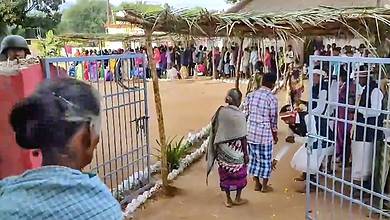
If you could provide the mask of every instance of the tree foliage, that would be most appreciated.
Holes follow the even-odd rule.
[[[57,38],[56,38],[52,30],[51,30],[46,33],[46,38],[40,40],[38,43],[39,50],[41,54],[40,55],[44,57],[53,57],[60,56],[61,54],[61,49],[64,43]]]
[[[59,23],[61,16],[59,12],[59,7],[65,0],[1,0],[0,9],[0,22],[1,32],[5,31],[5,26],[19,27],[24,28],[41,28],[43,32],[53,28]]]
[[[58,30],[63,33],[105,33],[105,24],[107,20],[107,16],[106,12],[107,8],[106,1],[102,0],[78,0],[76,3],[66,10],[64,12],[62,16],[61,22],[59,25]]]

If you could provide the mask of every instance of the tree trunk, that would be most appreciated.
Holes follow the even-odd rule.
[[[161,98],[159,89],[159,85],[155,62],[153,58],[152,37],[152,31],[148,30],[145,30],[147,38],[146,41],[147,52],[149,63],[148,61],[149,68],[151,72],[153,85],[154,97],[155,104],[156,108],[157,119],[159,132],[159,137],[161,146],[161,171],[163,187],[167,190],[168,185],[168,181],[167,176],[168,178],[167,155],[167,151],[165,131],[164,125],[162,105],[161,102]]]
[[[243,43],[244,39],[243,37],[240,38],[240,42],[239,49],[237,59],[238,59],[236,63],[237,64],[236,73],[236,77],[235,88],[239,90],[239,84],[241,68],[241,62],[243,50],[242,51],[243,47]]]

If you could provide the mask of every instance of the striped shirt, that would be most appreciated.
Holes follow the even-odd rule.
[[[270,89],[265,87],[261,87],[261,88],[249,94],[248,95],[245,100],[241,107],[247,117],[248,142],[258,144],[269,144],[273,142],[272,132],[277,130],[278,104],[277,98],[275,97]]]

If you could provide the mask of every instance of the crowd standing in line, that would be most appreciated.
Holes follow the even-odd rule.
[[[215,47],[213,51],[202,45],[196,47],[192,45],[186,47],[161,45],[153,48],[153,58],[155,62],[158,78],[183,79],[196,76],[212,76],[214,69],[217,73],[217,76],[224,78],[235,77],[238,68],[239,48],[235,43],[230,47]],[[92,62],[73,63],[69,71],[69,75],[78,79],[94,81],[98,79],[113,80],[145,76],[150,79],[150,71],[148,67],[148,57],[138,62],[122,60],[108,60]],[[241,55],[240,77],[245,78],[249,78],[256,73],[270,73],[276,75],[278,71],[283,71],[284,63],[280,63],[288,58],[281,58],[282,54],[276,52],[274,46],[265,48],[265,55],[262,54],[262,49],[258,50],[256,46],[244,48]],[[143,47],[132,49],[114,49],[95,50],[77,49],[74,55],[76,57],[96,56],[135,53],[140,53],[146,55],[146,49]],[[282,46],[279,51],[284,51]],[[177,74],[172,75],[173,71]]]

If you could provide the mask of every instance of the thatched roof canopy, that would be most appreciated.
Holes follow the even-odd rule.
[[[249,36],[263,37],[298,38],[302,36],[328,36],[351,35],[365,38],[373,34],[377,35],[379,30],[383,27],[390,26],[390,9],[386,8],[363,7],[353,8],[335,8],[322,6],[321,7],[293,12],[263,13],[256,12],[236,13],[222,13],[210,12],[204,9],[198,10],[173,10],[169,8],[164,8],[144,11],[133,8],[124,8],[123,16],[117,17],[117,20],[136,24],[145,29],[170,33],[189,34],[199,36],[215,37],[218,36]]]
[[[127,41],[141,39],[145,38],[145,34],[132,35],[128,34],[100,34],[80,33],[74,33],[70,34],[66,34],[60,35],[58,37],[63,40],[74,41]],[[162,38],[168,35],[165,33],[157,33],[157,32],[153,34],[154,39],[155,38]]]

